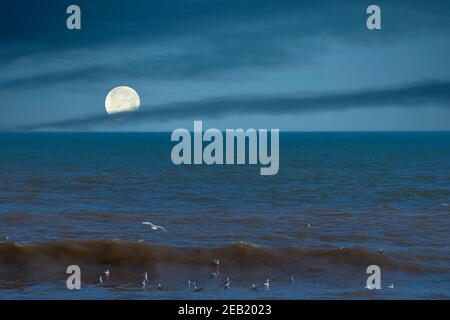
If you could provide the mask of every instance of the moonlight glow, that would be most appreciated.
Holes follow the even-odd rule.
[[[111,90],[107,95],[105,101],[105,108],[107,113],[111,114],[123,112],[127,112],[138,111],[140,104],[140,99],[138,93],[133,89],[129,87],[125,86],[120,86]]]

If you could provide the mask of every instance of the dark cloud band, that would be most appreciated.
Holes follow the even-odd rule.
[[[343,93],[334,93],[305,97],[293,95],[219,97],[195,101],[172,103],[156,106],[142,106],[139,112],[109,116],[105,114],[82,118],[44,123],[13,129],[18,130],[43,130],[48,129],[57,130],[87,129],[101,125],[113,125],[118,126],[130,123],[140,123],[163,122],[184,119],[202,119],[223,116],[233,114],[251,114],[282,115],[345,110],[343,109],[393,106],[411,108],[432,105],[450,108],[450,81],[429,81],[393,88],[385,88]]]

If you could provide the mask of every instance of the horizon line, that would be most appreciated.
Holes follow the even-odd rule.
[[[241,129],[245,130],[249,129],[253,129],[257,130],[261,129],[265,129],[269,130],[274,129],[278,129],[280,133],[347,133],[449,133],[450,129],[446,129],[408,130],[303,130],[305,131],[297,130],[282,130],[278,128],[273,128],[269,129],[265,128],[227,128],[219,131],[224,132],[228,129],[234,129],[232,130]],[[58,131],[50,130],[23,131],[19,130],[8,130],[4,131],[0,130],[0,134],[13,133],[80,133],[173,133],[169,130],[151,130],[147,131],[143,130],[139,130],[133,131],[134,130],[118,131],[89,131],[67,130]],[[189,132],[194,132],[193,130],[189,130]],[[212,128],[207,128],[205,131]]]

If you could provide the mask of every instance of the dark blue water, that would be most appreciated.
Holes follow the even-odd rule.
[[[450,132],[429,133],[280,133],[280,170],[276,176],[260,176],[259,165],[173,165],[170,156],[171,148],[170,133],[0,133],[0,239],[0,298],[130,298],[134,299],[183,298],[272,298],[295,299],[321,298],[388,299],[411,298],[450,298]],[[82,291],[67,290],[65,267],[77,263],[82,269]],[[367,278],[366,267],[372,264],[380,265],[382,272],[382,290],[364,290]],[[215,258],[220,258],[221,279],[208,279]],[[273,280],[269,290],[249,290],[251,283],[261,285],[266,276]],[[150,230],[142,221],[151,221],[166,228],[167,232]],[[204,288],[204,292],[195,292],[185,284],[189,280],[197,281]],[[98,281],[99,273],[109,268],[112,276],[100,285]],[[149,287],[142,289],[142,274],[147,271],[151,276]],[[228,291],[222,288],[228,275],[234,284]],[[155,289],[159,281],[166,287],[162,292]],[[386,288],[393,282],[394,289]]]

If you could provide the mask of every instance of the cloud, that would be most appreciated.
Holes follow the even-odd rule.
[[[449,1],[438,1],[428,4],[412,1],[405,5],[400,2],[380,0],[379,4],[383,10],[383,24],[389,32],[371,33],[370,38],[365,27],[366,5],[360,1],[348,1],[342,2],[325,0],[320,2],[291,0],[279,2],[267,0],[245,0],[232,2],[223,0],[176,0],[172,1],[160,0],[147,1],[137,0],[111,2],[104,0],[76,2],[82,8],[82,30],[72,32],[65,28],[65,2],[53,0],[39,2],[28,0],[17,0],[6,10],[0,10],[0,64],[10,69],[11,76],[0,79],[0,90],[30,88],[77,82],[89,82],[101,80],[109,77],[157,80],[212,78],[247,68],[281,66],[291,63],[304,63],[321,53],[328,40],[370,44],[379,41],[396,41],[405,36],[410,37],[413,32],[415,37],[425,30],[433,30],[433,35],[442,34],[446,37],[450,29],[450,23],[446,15],[450,6]],[[178,46],[178,51],[156,56],[152,50],[174,46]],[[134,55],[127,54],[127,49],[139,47],[144,44],[149,48]],[[73,51],[81,52],[80,57],[72,59],[64,54]],[[50,66],[44,70],[37,69],[42,62]],[[110,56],[124,55],[120,62]],[[29,62],[22,66],[23,58]]]
[[[353,108],[360,108],[394,106],[407,108],[436,105],[448,108],[450,104],[450,81],[428,81],[394,88],[383,88],[352,92],[323,94],[316,96],[281,95],[271,96],[259,95],[251,96],[219,97],[193,101],[172,103],[156,106],[142,106],[139,112],[109,116],[104,114],[81,118],[50,122],[16,128],[12,130],[42,130],[49,129],[54,130],[87,129],[101,125],[119,126],[125,123],[139,123],[162,122],[183,119],[202,119],[233,114],[293,115],[303,113],[309,113],[329,111],[336,111]]]
[[[82,30],[78,32],[70,32],[65,28],[66,8],[71,2],[56,0],[37,1],[33,0],[15,0],[8,4],[8,10],[0,10],[0,35],[3,44],[20,44],[28,48],[27,52],[73,49],[89,46],[100,46],[113,42],[125,40],[130,42],[148,40],[159,42],[165,39],[175,40],[186,36],[216,34],[220,30],[233,30],[237,25],[240,30],[262,30],[278,21],[285,32],[294,33],[298,36],[351,35],[358,33],[359,28],[355,28],[355,22],[360,21],[364,27],[367,6],[372,3],[358,0],[337,1],[335,0],[309,1],[287,0],[283,1],[263,0],[243,0],[239,1],[215,0],[121,0],[112,2],[108,0],[77,0],[82,12]],[[447,13],[450,6],[448,0],[437,0],[430,2],[412,0],[407,2],[387,0],[378,0],[377,4],[383,9],[383,16],[391,33],[405,32],[409,31],[416,33],[425,28],[443,32],[449,27]]]
[[[222,43],[219,48],[210,44],[200,44],[201,49],[193,49],[185,48],[190,46],[195,48],[196,42],[185,44],[177,48],[166,49],[164,53],[152,53],[142,56],[144,49],[134,50],[115,50],[121,52],[123,56],[110,56],[108,50],[103,50],[104,59],[93,63],[89,61],[96,52],[83,52],[78,59],[72,53],[65,56],[61,67],[61,57],[53,59],[47,58],[46,69],[22,76],[8,77],[0,80],[0,89],[19,89],[45,87],[67,83],[86,83],[108,79],[121,79],[129,77],[133,79],[172,80],[178,80],[187,78],[192,79],[206,77],[213,78],[221,75],[220,80],[224,78],[224,73],[232,74],[236,70],[258,66],[263,66],[267,68],[274,66],[288,65],[294,58],[281,48],[271,45],[267,45],[254,39],[252,45],[252,50],[258,49],[265,54],[254,55],[241,48],[234,47],[227,43]],[[296,57],[307,59],[306,49],[303,54]],[[132,56],[134,51],[138,51],[141,57]],[[151,46],[148,51],[152,52]]]

